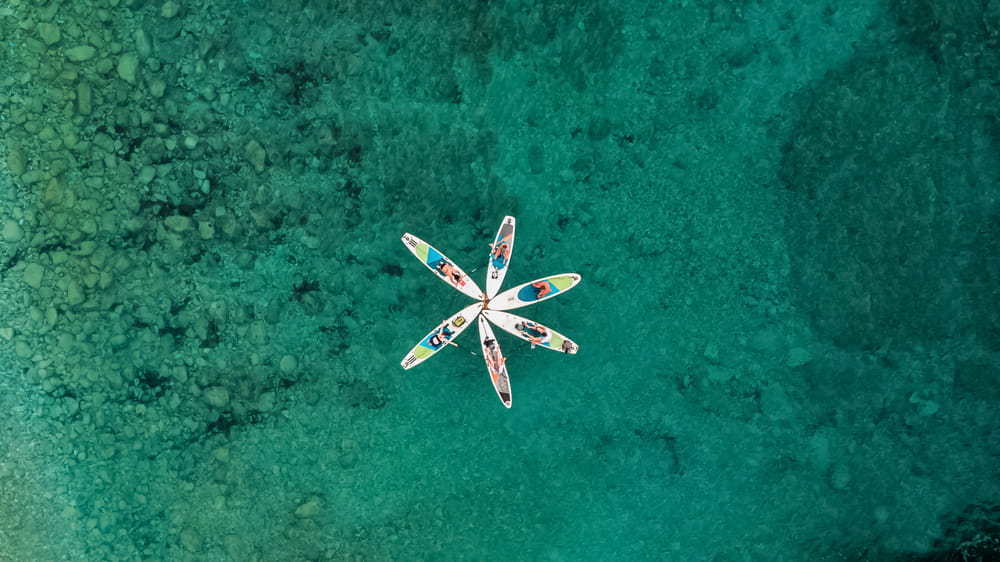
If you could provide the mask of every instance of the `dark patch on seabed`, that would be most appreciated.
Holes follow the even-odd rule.
[[[795,279],[793,296],[798,306],[808,312],[816,329],[841,347],[875,353],[892,369],[891,350],[942,349],[941,353],[960,357],[952,365],[955,396],[974,410],[995,409],[1000,379],[1000,81],[1000,3],[985,1],[943,3],[927,0],[892,0],[889,4],[896,28],[871,35],[850,59],[798,94],[796,103],[800,117],[784,150],[780,175],[789,193],[787,228]],[[1000,561],[1000,505],[972,497],[960,512],[940,522],[945,531],[927,554],[887,556],[893,561]],[[858,559],[885,560],[875,549],[861,548]]]
[[[899,28],[859,46],[858,54],[798,96],[801,119],[786,147],[780,174],[791,194],[788,221],[789,239],[797,277],[795,300],[811,314],[817,327],[840,345],[874,350],[888,346],[908,346],[922,340],[975,338],[985,354],[1000,352],[1000,195],[996,181],[1000,174],[1000,89],[995,81],[1000,72],[1000,11],[990,2],[947,3],[896,0],[890,4]]]

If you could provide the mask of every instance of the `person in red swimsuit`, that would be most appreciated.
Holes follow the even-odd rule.
[[[536,299],[539,300],[543,298],[547,295],[552,292],[551,284],[547,281],[541,281],[539,282],[532,283],[532,287],[536,289]]]

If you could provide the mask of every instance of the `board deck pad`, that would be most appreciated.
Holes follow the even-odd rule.
[[[409,369],[419,364],[429,358],[442,349],[470,325],[476,318],[482,310],[483,304],[479,302],[468,306],[444,321],[421,340],[404,358],[401,363],[404,369]]]
[[[516,222],[513,216],[506,216],[502,221],[494,241],[490,246],[490,250],[488,258],[488,267],[486,285],[486,292],[487,298],[491,298],[498,293],[509,267],[510,258],[512,254]]]
[[[534,280],[507,290],[488,301],[487,309],[504,311],[514,309],[533,304],[549,299],[576,286],[581,280],[581,276],[574,273],[567,273]]]
[[[441,279],[451,286],[470,297],[477,300],[483,300],[483,292],[479,287],[465,272],[438,250],[412,234],[406,233],[400,238],[404,244],[423,264]]]
[[[506,367],[506,359],[502,354],[494,333],[486,319],[480,315],[479,320],[479,334],[483,354],[493,385],[498,396],[505,407],[510,408],[512,403],[509,378]]]
[[[483,310],[482,315],[493,324],[507,332],[532,344],[532,346],[537,346],[569,354],[576,354],[579,346],[567,337],[548,327],[529,319],[506,312],[495,310]]]

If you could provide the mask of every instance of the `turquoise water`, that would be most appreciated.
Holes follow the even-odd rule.
[[[0,16],[0,561],[679,560],[687,561],[996,560],[1000,553],[1000,297],[1000,88],[1000,3],[919,0],[582,2],[262,1],[7,0]],[[584,282],[563,296],[517,312],[558,329],[581,345],[578,355],[551,354],[500,332],[514,398],[510,411],[497,401],[472,329],[426,363],[404,372],[398,362],[436,324],[471,301],[434,278],[398,240],[408,231],[436,246],[483,284],[489,242],[505,214],[519,220],[507,288],[549,274],[578,271]]]

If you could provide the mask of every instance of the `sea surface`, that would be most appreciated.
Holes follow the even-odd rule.
[[[996,0],[433,1],[429,0],[6,0],[0,3],[0,561],[492,561],[956,561],[1000,559],[1000,5]],[[503,289],[555,274],[577,272],[583,281],[567,293],[515,312],[572,338],[580,352],[558,354],[496,330],[513,393],[510,410],[497,400],[474,327],[409,371],[399,361],[442,320],[475,301],[444,284],[399,242],[406,231],[428,242],[484,288],[491,243],[504,216],[517,217],[516,236]]]

